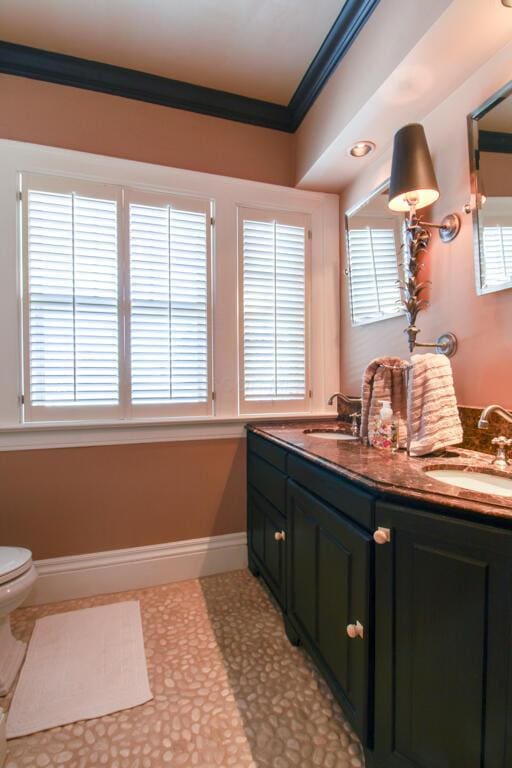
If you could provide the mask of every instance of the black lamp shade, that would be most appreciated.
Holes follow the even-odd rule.
[[[402,212],[408,212],[413,204],[417,210],[430,205],[439,198],[439,190],[424,130],[422,125],[416,123],[404,126],[395,134],[394,141],[391,176],[389,188],[388,205],[391,210]]]

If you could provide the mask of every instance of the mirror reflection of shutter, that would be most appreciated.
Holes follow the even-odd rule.
[[[482,230],[483,240],[483,265],[484,286],[491,287],[509,281],[512,277],[512,226],[483,226]]]
[[[351,313],[353,325],[359,325],[395,316],[401,313],[400,302],[400,291],[397,282],[399,278],[396,247],[395,232],[394,228],[377,227],[349,228],[348,239],[349,273],[350,283]]]

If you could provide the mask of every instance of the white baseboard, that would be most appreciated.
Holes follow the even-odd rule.
[[[247,564],[247,540],[245,532],[132,548],[34,561],[39,576],[25,605],[34,605],[146,587],[245,568]]]

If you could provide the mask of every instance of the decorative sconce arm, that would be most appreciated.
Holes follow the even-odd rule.
[[[418,343],[416,339],[421,330],[416,326],[417,314],[428,307],[429,302],[421,297],[430,281],[419,281],[418,277],[423,265],[422,258],[426,253],[431,237],[428,227],[434,226],[439,229],[441,237],[445,243],[449,240],[441,234],[451,228],[450,220],[454,220],[454,232],[449,239],[454,239],[460,228],[460,220],[456,213],[446,217],[441,224],[437,225],[422,221],[412,208],[407,224],[405,248],[406,252],[405,269],[405,279],[400,285],[402,293],[402,301],[409,324],[405,332],[407,336],[409,349],[411,353],[417,348],[434,349],[437,353],[452,356],[457,352],[457,338],[452,332],[443,333],[435,342]]]

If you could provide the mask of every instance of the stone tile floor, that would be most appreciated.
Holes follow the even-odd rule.
[[[174,768],[362,768],[364,761],[360,743],[320,675],[302,649],[291,647],[284,632],[281,616],[259,581],[243,570],[203,579],[49,605],[19,609],[13,616],[14,635],[28,641],[36,618],[54,613],[131,599],[140,600],[150,681],[155,700],[138,707],[92,720],[77,723],[9,741],[5,768],[44,768],[49,765],[70,768],[155,768],[168,765]],[[10,696],[0,700],[5,710],[9,705]]]

